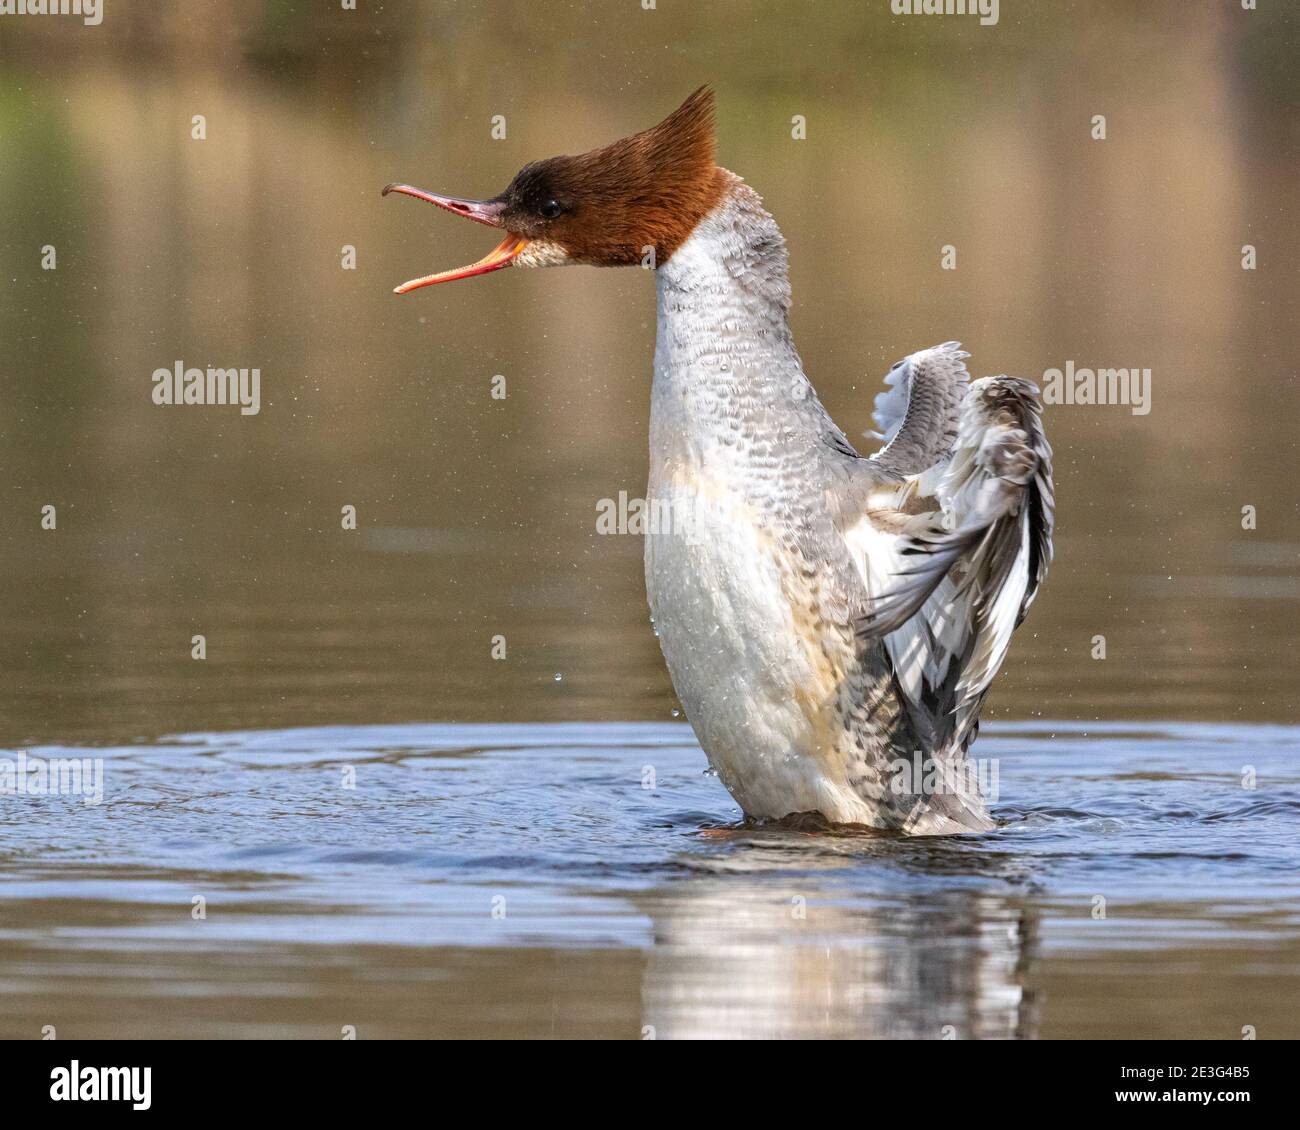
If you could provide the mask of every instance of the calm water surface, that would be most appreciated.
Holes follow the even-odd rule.
[[[100,29],[54,18],[0,26],[0,745],[7,754],[103,758],[104,802],[0,795],[0,1036],[129,1036],[473,1036],[812,1035],[1020,1036],[1300,1036],[1300,716],[1296,178],[1300,141],[1294,6],[1174,2],[1004,5],[998,27],[890,18],[887,3],[716,0],[708,5],[414,3],[323,14],[328,5],[240,0],[221,5],[111,5]],[[992,691],[976,755],[999,760],[998,832],[942,842],[746,827],[682,723],[646,612],[639,537],[596,535],[598,502],[644,492],[655,298],[646,271],[510,271],[396,299],[393,284],[485,253],[483,229],[378,190],[396,179],[459,195],[491,196],[528,160],[597,145],[654,122],[706,79],[718,89],[720,159],[761,192],[791,244],[794,336],[823,401],[852,437],[864,432],[881,376],[903,353],[957,337],[978,374],[1079,366],[1151,368],[1151,406],[1049,406],[1058,495],[1057,562]],[[261,413],[153,406],[151,373],[176,363],[261,368]],[[1242,245],[1258,247],[1258,270],[1241,270]]]
[[[1300,779],[1296,728],[1282,726],[1001,724],[982,735],[983,756],[999,758],[1002,828],[988,836],[937,840],[745,827],[683,724],[643,723],[336,727],[185,735],[162,743],[102,749],[36,748],[29,755],[103,757],[107,797],[98,807],[60,797],[0,826],[1,1036],[32,1036],[48,1023],[67,1035],[337,1036],[350,1023],[364,1036],[534,1035],[599,1036],[870,1036],[1051,1037],[1101,1036],[1238,1038],[1247,1024],[1264,1036],[1300,1036],[1295,1004],[1300,985]]]

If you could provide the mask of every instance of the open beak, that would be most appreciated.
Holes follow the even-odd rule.
[[[403,294],[422,287],[483,274],[509,266],[529,242],[526,238],[509,232],[501,243],[481,259],[470,265],[410,280],[395,288],[394,293]],[[501,215],[506,205],[497,202],[472,200],[430,193],[404,184],[390,184],[383,189],[383,196],[393,191],[426,201],[453,213],[489,226],[502,228]]]

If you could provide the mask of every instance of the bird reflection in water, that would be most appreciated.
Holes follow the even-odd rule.
[[[1037,914],[1025,896],[1023,864],[1000,853],[967,851],[961,843],[907,842],[892,834],[811,836],[800,830],[740,827],[702,833],[712,852],[684,860],[691,874],[641,901],[654,926],[654,945],[648,956],[642,987],[644,1031],[656,1038],[1035,1038],[1038,1028],[1040,999],[1025,980],[1038,951]]]

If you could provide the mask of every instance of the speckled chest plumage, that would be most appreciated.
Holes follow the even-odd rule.
[[[764,818],[815,810],[837,821],[892,825],[902,820],[891,809],[888,781],[891,766],[916,743],[876,649],[863,649],[854,638],[853,619],[866,608],[866,586],[842,534],[842,509],[866,476],[856,455],[822,408],[804,374],[786,322],[789,299],[784,241],[755,194],[737,180],[729,195],[658,272],[658,332],[652,400],[649,499],[658,517],[646,539],[646,579],[651,611],[675,689],[713,767],[748,814]]]

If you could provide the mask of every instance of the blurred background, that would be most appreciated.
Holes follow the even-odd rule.
[[[1058,563],[989,700],[992,718],[1296,720],[1294,641],[1300,621],[1296,476],[1297,109],[1294,8],[1223,0],[1002,4],[999,22],[891,15],[888,2],[750,2],[484,3],[233,0],[219,5],[107,2],[101,27],[66,16],[0,18],[0,346],[1,578],[9,607],[0,641],[0,740],[101,742],[203,729],[430,720],[667,720],[676,707],[644,606],[640,538],[596,535],[597,500],[644,494],[654,279],[640,270],[508,272],[397,298],[398,281],[478,258],[493,242],[478,228],[379,189],[394,179],[469,197],[494,195],[527,160],[593,147],[658,121],[703,81],[718,91],[720,160],[761,192],[791,244],[795,339],[824,402],[852,437],[865,431],[882,373],[904,353],[955,337],[972,352],[971,371],[1032,376],[1066,365],[1152,369],[1152,410],[1070,405],[1047,410],[1058,484]],[[154,406],[151,373],[176,363],[261,368],[262,412]],[[207,663],[190,660],[191,635],[207,636]],[[957,247],[958,270],[940,270],[941,246]],[[341,529],[342,506],[357,507],[359,530]],[[1244,244],[1258,247],[1258,270],[1241,269]],[[45,504],[57,506],[57,531],[40,528]],[[807,140],[791,139],[793,116],[807,118]],[[57,270],[42,270],[43,246],[57,248]],[[495,634],[509,644],[505,662],[490,657]],[[356,270],[341,269],[344,245],[356,247]]]
[[[0,1036],[181,1036],[494,1035],[869,1035],[1229,1037],[1295,1034],[1300,951],[1295,735],[1300,609],[1296,349],[1300,122],[1296,5],[1215,0],[1002,0],[999,18],[892,16],[888,0],[413,2],[107,0],[99,27],[70,16],[0,17],[0,577],[0,749],[101,756],[108,769],[103,806],[65,795],[0,802]],[[720,160],[761,192],[791,245],[794,336],[824,403],[859,438],[887,367],[909,351],[960,338],[976,375],[1075,367],[1151,369],[1151,406],[1049,406],[1058,498],[1057,562],[992,691],[977,756],[1006,758],[996,834],[936,841],[746,828],[681,721],[645,608],[640,537],[596,534],[597,503],[645,492],[655,282],[644,270],[507,271],[397,298],[399,281],[479,258],[492,234],[380,188],[397,179],[455,195],[493,196],[526,161],[591,148],[655,123],[704,81],[717,90]],[[151,375],[176,364],[261,369],[261,409],[155,406]]]

